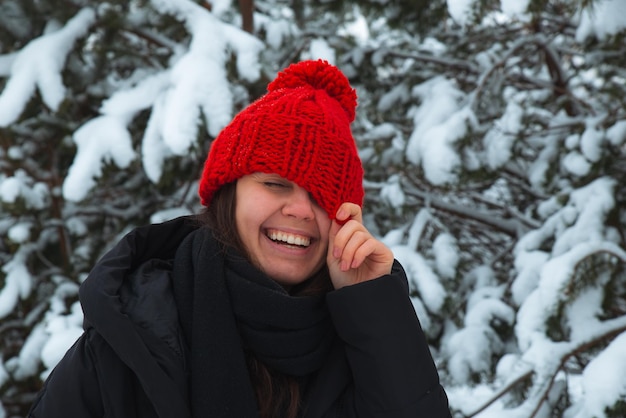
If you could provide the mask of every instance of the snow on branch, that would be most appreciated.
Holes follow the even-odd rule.
[[[618,33],[626,28],[626,3],[622,0],[606,0],[596,2],[593,8],[589,7],[584,9],[581,14],[580,23],[576,32],[576,40],[582,42],[591,37],[595,37],[601,40]]]
[[[464,414],[464,418],[474,418],[521,383],[531,378],[534,379],[530,392],[522,404],[514,408],[505,408],[500,411],[508,417],[532,418],[536,417],[543,404],[547,399],[554,384],[557,374],[571,357],[586,351],[609,339],[613,339],[606,349],[589,363],[583,372],[583,386],[585,390],[585,396],[582,407],[575,415],[567,415],[577,418],[585,418],[591,416],[602,416],[599,412],[613,405],[620,396],[619,390],[626,368],[623,353],[626,346],[626,315],[618,318],[600,323],[593,333],[579,340],[570,342],[554,342],[546,341],[535,349],[527,351],[521,360],[514,366],[518,371],[514,374],[486,401],[471,412]],[[552,353],[548,359],[543,353]]]
[[[453,80],[440,76],[427,81],[414,87],[412,94],[421,100],[421,105],[414,111],[413,122],[415,127],[413,132],[408,140],[406,148],[406,157],[411,163],[422,166],[426,178],[431,184],[438,185],[450,184],[455,182],[462,163],[461,159],[455,147],[458,142],[467,134],[471,127],[476,125],[476,118],[473,112],[466,104],[466,95],[458,88]]]
[[[566,253],[551,259],[546,262],[540,272],[539,282],[537,287],[526,299],[519,309],[516,331],[520,347],[524,350],[532,346],[538,335],[543,336],[547,335],[547,323],[549,318],[555,314],[560,305],[578,297],[571,290],[573,278],[577,277],[576,272],[577,267],[586,259],[599,252],[608,252],[626,263],[626,252],[613,243],[604,242],[595,244],[584,242],[579,244]],[[603,287],[606,283],[601,282],[608,280],[598,276],[598,286]]]
[[[229,48],[235,51],[238,71],[247,81],[254,81],[260,77],[260,66],[256,57],[263,47],[262,42],[248,33],[222,22],[206,9],[188,0],[151,0],[155,7],[162,12],[172,14],[185,23],[191,35],[191,42],[188,50],[172,67],[171,84],[163,111],[168,115],[163,124],[163,139],[174,153],[180,155],[186,152],[196,138],[196,128],[200,110],[206,115],[209,135],[216,136],[232,117],[232,97],[225,67]]]
[[[461,218],[469,219],[489,226],[501,232],[511,236],[516,237],[529,228],[536,226],[531,221],[524,217],[514,218],[508,218],[499,212],[493,210],[483,209],[477,209],[445,200],[434,193],[430,193],[422,190],[407,180],[403,182],[404,191],[407,196],[413,197],[426,202],[431,206],[436,209],[452,214]],[[506,215],[516,215],[512,211]]]
[[[91,9],[85,8],[67,22],[63,28],[53,33],[43,35],[33,40],[20,51],[14,59],[11,67],[10,76],[0,97],[0,127],[6,127],[17,120],[37,87],[41,94],[43,102],[52,110],[56,110],[63,99],[65,94],[65,88],[62,81],[61,73],[67,57],[77,39],[83,37],[95,20],[95,12]]]
[[[19,299],[25,299],[30,295],[32,288],[32,277],[26,265],[29,256],[34,250],[34,245],[23,244],[14,256],[12,260],[5,264],[2,269],[6,276],[4,278],[4,285],[0,291],[0,319],[5,317],[11,313],[17,304]]]
[[[70,201],[78,201],[85,197],[89,190],[96,185],[96,178],[102,174],[103,161],[115,162],[118,167],[124,168],[128,166],[134,157],[130,134],[126,128],[122,118],[111,116],[102,116],[88,122],[77,130],[72,137],[77,147],[77,153],[63,184],[63,196]]]
[[[216,18],[210,11],[189,0],[151,0],[158,12],[172,15],[184,23],[190,35],[189,47],[179,46],[171,60],[172,64],[168,70],[152,74],[128,88],[115,92],[101,107],[101,116],[88,122],[75,132],[74,138],[78,151],[63,186],[64,198],[76,201],[85,197],[101,174],[103,161],[111,161],[121,168],[126,168],[135,157],[128,126],[139,111],[151,108],[151,113],[143,135],[141,156],[144,169],[149,179],[156,184],[160,180],[165,159],[172,155],[187,155],[197,142],[199,129],[203,115],[210,136],[215,137],[232,118],[233,98],[226,70],[230,50],[236,54],[238,72],[245,80],[254,81],[260,77],[259,53],[263,47],[262,42],[253,36]]]
[[[468,61],[449,57],[442,57],[434,55],[423,54],[412,52],[414,53],[409,53],[396,50],[388,51],[388,54],[394,57],[398,57],[410,59],[422,62],[427,62],[465,72],[472,74],[478,74],[480,71],[479,67]]]

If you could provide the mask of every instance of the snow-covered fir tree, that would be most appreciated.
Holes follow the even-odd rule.
[[[78,287],[96,260],[132,227],[199,211],[196,185],[210,142],[238,110],[260,95],[276,71],[297,60],[321,57],[342,68],[358,91],[360,105],[353,129],[366,170],[366,224],[391,247],[409,274],[413,303],[428,336],[455,417],[626,417],[626,228],[626,3],[622,0],[380,0],[319,2],[311,0],[204,1],[200,0],[3,0],[0,11],[0,417],[23,416],[45,378],[82,330],[82,314],[77,298]]]

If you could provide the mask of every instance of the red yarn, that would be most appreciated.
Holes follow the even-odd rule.
[[[354,120],[356,105],[356,93],[339,69],[322,60],[297,62],[283,71],[268,85],[268,93],[240,112],[220,133],[214,141],[205,164],[199,187],[199,193],[203,205],[209,206],[214,193],[221,187],[245,175],[257,172],[275,173],[305,188],[333,220],[340,205],[346,201],[361,205],[364,194],[362,182],[363,170],[349,124]]]
[[[289,66],[284,71],[280,72],[275,80],[268,85],[268,91],[272,91],[287,88],[310,87],[314,89],[321,89],[326,91],[328,95],[339,102],[348,116],[350,122],[354,121],[357,102],[357,97],[356,92],[350,85],[348,80],[345,76],[337,67],[329,65],[327,61],[321,60],[315,61],[303,61]]]

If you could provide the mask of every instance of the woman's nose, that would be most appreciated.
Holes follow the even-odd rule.
[[[287,216],[295,217],[299,219],[311,220],[315,217],[315,213],[313,209],[314,203],[309,193],[303,188],[296,185],[288,197],[283,209],[283,214]]]

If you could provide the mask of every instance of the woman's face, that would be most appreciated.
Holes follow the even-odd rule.
[[[328,245],[328,235],[331,221],[325,211],[314,201],[306,190],[276,174],[255,173],[241,177],[236,183],[236,202],[235,215],[237,230],[243,244],[252,262],[265,273],[279,283],[287,288],[305,281],[320,269],[325,264]]]

